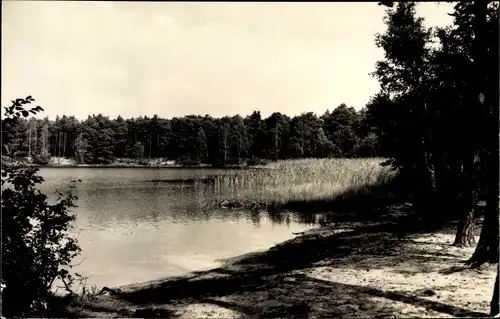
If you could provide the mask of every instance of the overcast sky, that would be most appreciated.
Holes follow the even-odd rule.
[[[64,114],[83,118],[97,112],[112,117],[120,115],[126,118],[156,114],[167,118],[192,114],[220,116],[238,114],[245,115],[259,109],[265,117],[276,110],[292,116],[309,110],[320,114],[343,103],[359,109],[378,91],[378,83],[369,74],[383,54],[374,44],[374,33],[384,31],[383,16],[384,9],[375,3],[277,3],[122,2],[2,1],[2,90],[1,94],[2,106],[8,106],[10,99],[32,94],[50,118]],[[419,13],[426,18],[428,25],[444,25],[450,23],[451,4],[424,3],[419,5]]]

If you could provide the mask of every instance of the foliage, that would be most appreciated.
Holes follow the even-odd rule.
[[[36,163],[44,164],[49,162],[49,157],[65,157],[74,158],[79,163],[96,164],[111,163],[116,158],[133,158],[142,160],[165,159],[180,161],[190,160],[210,164],[238,164],[251,159],[278,159],[320,157],[349,157],[378,156],[377,140],[372,138],[374,133],[366,124],[366,114],[364,110],[358,112],[353,108],[342,104],[331,112],[319,117],[309,112],[291,118],[278,112],[264,118],[256,111],[244,118],[238,115],[230,117],[214,118],[207,115],[203,117],[191,115],[180,118],[164,119],[157,116],[126,119],[119,117],[111,119],[102,115],[93,115],[81,122],[71,116],[56,117],[53,122],[47,118],[26,120],[20,119],[11,124],[10,139],[2,140],[3,146],[19,157],[27,156],[30,149]],[[30,138],[29,124],[34,132]]]
[[[71,261],[80,251],[76,240],[68,235],[76,216],[71,214],[71,209],[75,207],[75,201],[77,197],[72,194],[76,181],[72,182],[66,193],[60,193],[55,204],[49,204],[46,196],[36,189],[37,185],[43,182],[43,178],[37,174],[37,168],[30,168],[6,167],[2,166],[2,196],[1,200],[2,210],[2,281],[6,286],[2,294],[3,304],[2,314],[8,317],[39,316],[44,309],[45,303],[52,293],[50,288],[56,279],[61,280],[70,286],[73,278],[68,270]],[[8,118],[3,120],[7,122],[14,122],[21,116],[28,116],[27,111],[23,111],[23,106],[34,101],[31,97],[20,99],[12,102],[14,107],[6,108]],[[38,106],[31,109],[35,113],[43,109]]]
[[[408,176],[413,181],[416,205],[433,219],[447,211],[460,218],[471,212],[481,193],[481,176],[485,176],[486,168],[479,165],[486,158],[478,154],[485,151],[487,136],[498,136],[498,126],[485,125],[487,116],[481,115],[484,108],[477,105],[477,90],[478,72],[474,65],[474,18],[471,2],[462,2],[455,5],[454,25],[450,27],[431,29],[425,27],[423,19],[416,15],[416,2],[391,2],[386,11],[385,22],[387,26],[385,33],[376,36],[376,44],[385,51],[385,58],[377,63],[374,76],[378,79],[382,90],[368,102],[365,123],[372,127],[378,141],[378,155],[389,158],[389,163]],[[490,10],[488,14],[488,33],[485,37],[486,45],[489,49],[488,63],[498,65],[498,11]],[[491,98],[491,105],[499,105],[493,101],[498,98],[498,85],[484,85],[486,96]],[[498,67],[486,75],[493,79],[494,73],[498,74]],[[453,202],[457,206],[449,207]]]
[[[141,142],[138,142],[134,145],[133,150],[133,158],[141,160],[143,158],[144,154],[144,148]]]
[[[385,20],[387,31],[376,36],[376,44],[385,51],[384,60],[378,62],[374,73],[383,88],[369,103],[367,112],[368,122],[374,127],[379,141],[380,155],[388,157],[391,165],[399,169],[414,185],[414,205],[431,223],[446,218],[460,219],[454,245],[461,246],[474,244],[474,210],[480,198],[486,201],[485,215],[479,241],[468,264],[475,268],[485,262],[498,262],[499,244],[499,177],[498,74],[498,2],[463,1],[455,4],[453,26],[433,30],[425,28],[422,18],[416,17],[415,2],[387,2],[381,3],[387,6]],[[498,313],[498,304],[494,295],[491,310],[493,316]]]
[[[468,264],[475,268],[485,262],[498,262],[499,250],[499,177],[498,74],[498,2],[488,1],[456,1],[451,15],[454,19],[452,26],[432,30],[425,27],[423,19],[416,15],[416,3],[384,1],[378,4],[387,6],[385,17],[387,31],[376,36],[376,45],[385,52],[384,60],[377,62],[374,74],[383,88],[369,103],[367,112],[368,122],[374,127],[379,141],[380,155],[390,158],[388,163],[397,168],[413,186],[414,205],[430,223],[446,218],[460,219],[454,245],[463,246],[474,244],[475,207],[480,199],[487,201],[480,239]],[[491,310],[492,317],[498,313],[498,296],[494,293]]]

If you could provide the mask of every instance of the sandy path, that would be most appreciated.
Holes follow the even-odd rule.
[[[478,270],[449,271],[464,266],[461,262],[470,256],[474,248],[458,248],[450,246],[454,236],[447,234],[426,234],[412,238],[408,248],[421,250],[428,254],[419,257],[430,257],[425,261],[420,261],[417,266],[404,251],[397,252],[384,262],[387,266],[377,269],[370,269],[369,265],[377,264],[379,257],[375,256],[366,258],[354,268],[346,268],[345,264],[349,263],[345,257],[337,267],[334,260],[322,261],[317,266],[277,276],[281,284],[268,290],[214,298],[209,302],[187,304],[174,311],[183,318],[201,317],[206,318],[236,318],[249,316],[243,312],[236,310],[235,303],[239,304],[241,308],[252,306],[264,313],[280,315],[279,308],[287,308],[301,300],[310,306],[308,317],[323,317],[329,315],[339,317],[418,317],[427,318],[463,316],[479,316],[479,313],[488,313],[497,268],[491,265]],[[342,284],[344,289],[325,289],[318,293],[318,286],[310,283],[309,278],[322,281],[326,286]],[[359,302],[359,294],[366,295],[367,303]],[[348,258],[354,263],[359,256],[353,255]],[[441,256],[446,262],[431,257]],[[328,266],[321,266],[321,263],[332,264]],[[302,282],[297,289],[296,282]],[[356,287],[351,292],[348,287]],[[278,279],[268,278],[270,282]]]
[[[410,245],[427,252],[429,256],[441,255],[446,262],[430,259],[416,267],[401,259],[402,255],[395,255],[393,265],[382,268],[363,271],[359,269],[346,269],[333,266],[312,268],[304,271],[306,275],[327,281],[377,289],[382,291],[398,293],[409,296],[418,296],[424,300],[434,301],[470,311],[488,313],[496,271],[495,266],[488,266],[480,270],[465,270],[448,273],[454,267],[459,268],[464,265],[459,262],[468,258],[475,248],[456,248],[449,245],[453,242],[453,235],[441,234],[429,234],[414,238]],[[373,300],[387,308],[392,308],[391,312],[400,317],[453,317],[449,314],[434,310],[431,303],[422,303],[418,306],[403,302],[375,296]],[[364,264],[370,265],[370,259],[365,259]],[[372,316],[373,314],[369,312],[361,315]],[[423,269],[427,269],[423,272],[419,272]]]

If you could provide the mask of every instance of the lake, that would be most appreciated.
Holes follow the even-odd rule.
[[[40,174],[45,180],[40,190],[48,195],[58,189],[63,191],[72,179],[82,179],[76,189],[78,208],[74,208],[77,218],[73,234],[78,238],[82,251],[81,257],[74,261],[77,265],[75,271],[90,277],[86,284],[111,287],[184,274],[191,271],[218,267],[218,260],[254,251],[267,249],[278,243],[294,237],[293,233],[311,229],[313,225],[300,222],[300,218],[290,213],[277,218],[266,213],[253,213],[246,211],[207,210],[202,203],[214,195],[207,191],[199,191],[187,185],[157,182],[157,180],[177,180],[225,173],[229,170],[213,169],[141,168],[41,168]]]

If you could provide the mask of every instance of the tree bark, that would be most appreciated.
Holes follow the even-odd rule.
[[[66,154],[65,150],[66,148],[67,140],[67,136],[66,132],[63,132],[63,158]]]
[[[60,130],[58,136],[59,137],[58,142],[59,140],[58,144],[58,148],[59,150],[58,155],[59,159],[58,161],[60,162],[61,153],[62,149],[62,133]]]
[[[487,198],[485,213],[485,215],[479,241],[472,256],[467,263],[473,268],[478,267],[482,264],[487,262],[490,263],[494,263],[498,262],[499,258],[499,220],[498,199],[498,195],[495,195],[496,201],[492,200],[491,198]]]
[[[490,306],[491,306],[490,311],[490,317],[494,317],[500,313],[500,290],[499,283],[500,269],[498,269],[497,271],[496,282],[495,280],[493,295]]]
[[[55,135],[54,138],[53,149],[53,153],[52,153],[54,157],[57,156],[57,135]]]
[[[38,138],[37,127],[37,122],[35,122],[34,137],[34,153],[38,155],[37,142]]]
[[[486,51],[487,46],[486,41],[487,28],[486,25],[486,14],[488,2],[474,1],[475,30],[474,49],[477,74],[476,88],[478,111],[483,117],[486,128],[478,142],[485,150],[482,157],[487,178],[486,183],[486,206],[483,226],[478,244],[475,251],[468,262],[471,267],[477,267],[486,262],[498,262],[499,242],[499,187],[498,180],[499,176],[498,129],[499,111],[497,105],[489,107],[487,101],[489,101],[483,92],[485,86],[487,65],[485,65]]]
[[[466,212],[465,217],[462,218],[459,224],[456,234],[454,242],[452,245],[458,247],[473,247],[476,243],[474,235],[474,224],[475,220],[474,215],[474,210],[472,209],[466,208]]]
[[[478,187],[479,170],[477,165],[477,161],[480,150],[484,149],[484,141],[483,121],[488,117],[485,117],[484,101],[479,98],[482,90],[486,74],[486,70],[482,64],[484,58],[485,46],[486,24],[486,6],[478,2],[474,2],[473,6],[474,24],[474,40],[472,46],[472,56],[474,61],[475,69],[473,74],[471,92],[467,95],[465,106],[461,115],[463,123],[468,123],[468,129],[467,133],[463,138],[464,147],[462,155],[463,163],[463,168],[462,172],[464,184],[463,185],[463,197],[462,205],[467,205],[471,208],[476,206],[475,199],[472,195],[477,191]],[[465,232],[461,229],[463,225],[467,225],[471,217],[472,212],[466,211],[461,217],[461,221],[456,236],[455,244],[459,246],[460,242],[459,237]]]
[[[463,173],[463,177],[461,191],[455,191],[455,194],[458,194],[459,198],[454,199],[457,203],[456,208],[461,212],[460,217],[460,221],[458,226],[454,243],[451,245],[459,247],[472,247],[476,242],[474,236],[474,226],[475,218],[474,209],[477,203],[477,190],[476,192],[477,185],[476,180],[477,176],[476,172],[477,172],[476,166],[474,162],[476,150],[475,149],[475,145],[470,144],[464,147],[465,151],[462,175]]]
[[[31,158],[31,122],[29,122],[29,131],[28,146],[28,158]]]
[[[435,162],[436,156],[432,132],[432,128],[430,124],[430,115],[428,110],[426,93],[420,80],[422,71],[418,69],[412,70],[413,77],[417,79],[414,84],[419,89],[422,106],[420,110],[420,119],[423,124],[421,127],[421,151],[420,153],[421,159],[420,163],[421,167],[419,171],[422,177],[421,186],[423,189],[424,198],[420,200],[428,201],[424,213],[424,218],[432,223],[438,223],[436,217],[443,213],[440,209],[438,202],[436,185],[437,185],[435,173]]]
[[[151,154],[152,146],[152,142],[151,135],[149,135],[149,160],[151,160]]]

